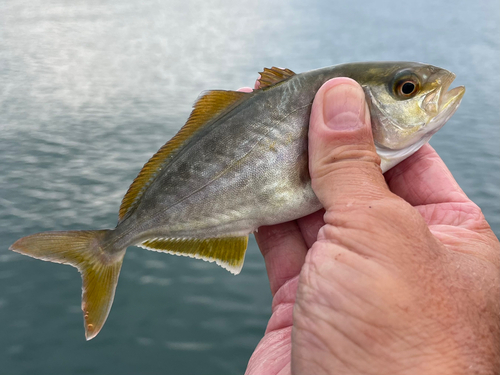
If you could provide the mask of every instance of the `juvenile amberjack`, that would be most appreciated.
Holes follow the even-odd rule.
[[[418,150],[452,115],[458,107],[465,90],[463,86],[447,91],[455,76],[449,71],[429,65],[407,62],[372,62],[345,64],[297,74],[288,69],[272,68],[261,71],[260,88],[249,93],[234,91],[207,91],[199,97],[187,122],[144,166],[122,200],[117,227],[106,230],[45,232],[24,237],[13,244],[9,249],[35,258],[74,266],[81,272],[83,281],[82,308],[84,315],[86,339],[91,339],[97,335],[109,314],[126,248],[133,245],[152,250],[213,261],[235,274],[239,273],[243,264],[249,234],[259,227],[293,220],[317,211],[321,206],[312,189],[308,169],[307,136],[311,108],[316,92],[329,79],[342,76],[354,79],[363,87],[370,109],[374,139],[384,172]]]

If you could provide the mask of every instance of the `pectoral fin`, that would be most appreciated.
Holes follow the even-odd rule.
[[[203,239],[189,238],[158,238],[146,241],[138,246],[151,250],[166,252],[171,254],[191,257],[204,260],[210,262],[214,262],[234,274],[239,274],[243,265],[248,241],[248,236],[242,237],[216,238]]]

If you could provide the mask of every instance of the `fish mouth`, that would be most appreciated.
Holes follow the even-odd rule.
[[[451,76],[448,82],[442,86],[442,90],[445,94],[440,97],[439,104],[439,108],[442,109],[456,102],[461,100],[465,92],[465,86],[458,86],[452,89],[448,90],[449,87],[454,80],[456,76],[452,73],[450,73]]]
[[[465,93],[465,86],[459,86],[448,90],[456,76],[452,72],[447,72],[447,74],[443,77],[438,78],[438,82],[442,82],[439,88],[427,94],[421,104],[422,109],[423,109],[432,116],[434,115],[426,126],[422,130],[425,134],[427,140],[441,128],[457,110]]]

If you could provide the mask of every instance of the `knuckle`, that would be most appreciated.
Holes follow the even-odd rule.
[[[325,155],[320,156],[316,161],[312,163],[311,174],[311,179],[320,178],[333,172],[348,170],[353,168],[360,169],[375,170],[379,173],[381,173],[380,164],[380,158],[376,152],[369,147],[361,147],[358,145],[343,145],[335,148]]]

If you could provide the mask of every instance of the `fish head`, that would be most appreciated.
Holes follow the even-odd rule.
[[[403,62],[401,63],[376,63],[372,66],[365,67],[364,72],[360,74],[359,81],[354,73],[352,78],[357,79],[363,88],[365,92],[371,115],[373,135],[378,154],[381,158],[381,167],[384,172],[414,153],[423,145],[444,125],[457,109],[465,92],[465,88],[461,86],[448,90],[456,75],[446,70],[430,65]]]

